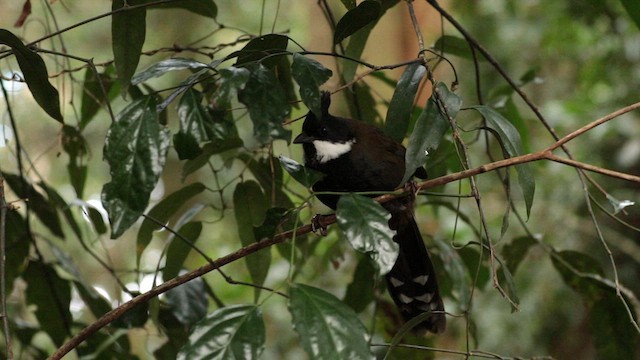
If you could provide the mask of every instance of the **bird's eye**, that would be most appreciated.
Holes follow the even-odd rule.
[[[328,130],[327,128],[323,126],[321,129],[321,133],[324,135],[327,135],[328,134]]]

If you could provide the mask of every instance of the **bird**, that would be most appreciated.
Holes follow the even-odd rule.
[[[322,91],[320,97],[320,114],[309,111],[304,120],[301,133],[293,140],[294,144],[301,144],[303,148],[305,166],[321,173],[325,176],[310,187],[313,192],[363,192],[392,191],[406,184],[401,184],[405,171],[405,148],[375,126],[362,121],[330,115],[329,111],[331,100],[330,92]],[[446,327],[446,318],[434,267],[414,217],[414,197],[407,196],[394,199],[382,204],[391,214],[388,224],[396,233],[393,239],[399,246],[399,254],[393,268],[385,275],[388,292],[405,320],[405,322],[423,313],[430,313],[414,330],[422,332],[443,333]],[[327,206],[335,210],[340,196],[335,194],[316,194],[317,198]],[[426,170],[420,166],[413,175],[423,179],[427,177]]]

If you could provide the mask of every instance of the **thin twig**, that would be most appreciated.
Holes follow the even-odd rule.
[[[1,314],[3,327],[5,346],[6,344],[6,355],[7,359],[13,359],[13,354],[10,333],[9,320],[6,303],[6,286],[6,271],[5,267],[6,263],[6,214],[9,206],[6,201],[4,194],[4,178],[0,172],[0,288]]]

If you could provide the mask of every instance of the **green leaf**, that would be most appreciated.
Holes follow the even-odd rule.
[[[166,253],[166,259],[165,266],[162,273],[165,281],[173,278],[179,275],[184,263],[193,247],[193,243],[199,238],[202,230],[202,222],[187,222],[178,229],[178,233],[181,237],[172,236],[170,240],[171,241]],[[183,238],[188,239],[191,243],[190,245],[182,239]]]
[[[277,165],[278,160],[274,157],[269,157],[256,159],[246,154],[241,154],[238,158],[244,162],[261,186],[267,198],[273,200],[270,205],[273,207],[279,207],[289,209],[295,207],[283,190],[284,185],[283,178],[283,172],[281,167]]]
[[[123,315],[112,322],[111,325],[115,327],[124,329],[141,328],[145,325],[149,317],[149,302],[140,303],[133,308],[124,313]],[[139,293],[133,295],[139,295]]]
[[[299,108],[298,99],[297,93],[294,88],[294,82],[292,76],[291,62],[290,62],[288,57],[283,56],[278,59],[276,66],[275,65],[274,69],[279,85],[283,90],[286,99],[291,105],[297,109]]]
[[[288,211],[288,209],[284,208],[277,208],[269,208],[265,214],[265,218],[262,224],[258,226],[254,226],[253,230],[255,239],[259,241],[267,238],[271,238],[276,232],[283,222],[284,218]]]
[[[459,254],[451,245],[436,237],[433,238],[433,239],[440,253],[440,256],[444,265],[444,268],[448,276],[451,280],[451,283],[453,294],[458,300],[459,306],[464,310],[468,304],[470,297],[470,277],[465,264]]]
[[[194,158],[187,161],[184,166],[182,174],[183,181],[187,176],[196,171],[206,164],[211,156],[233,149],[238,148],[243,146],[243,141],[236,137],[213,141],[204,145],[199,155]]]
[[[531,237],[527,236],[524,236],[513,239],[512,242],[504,246],[502,250],[502,258],[505,259],[506,265],[511,273],[515,274],[517,269],[519,265],[526,255],[531,246],[536,244],[536,240]]]
[[[623,6],[636,26],[640,29],[640,3],[637,2],[639,1],[633,0],[621,0],[621,2]]]
[[[186,202],[203,191],[205,187],[202,183],[196,182],[180,189],[167,196],[153,207],[147,214],[148,217],[157,220],[153,221],[145,218],[142,223],[138,232],[137,240],[138,258],[142,252],[149,244],[153,236],[153,232],[162,228],[161,224],[166,224]]]
[[[418,86],[424,77],[425,71],[425,67],[419,63],[411,63],[404,71],[396,87],[390,103],[388,109],[386,118],[384,132],[398,142],[402,142],[404,138],[410,123],[413,105]]]
[[[304,103],[316,116],[320,117],[321,113],[320,104],[320,94],[319,87],[327,81],[332,75],[332,71],[324,67],[322,64],[315,60],[296,53],[293,56],[292,71],[292,75],[300,87],[299,91],[301,98]]]
[[[210,19],[215,19],[217,15],[217,7],[213,0],[183,0],[179,1],[176,1],[165,4],[157,4],[149,9],[161,9],[180,8],[202,16],[212,18]],[[154,0],[146,0],[147,3],[154,2]]]
[[[324,177],[324,174],[304,166],[291,159],[281,155],[278,158],[283,168],[297,181],[306,187],[309,188],[323,177]]]
[[[69,163],[67,167],[69,173],[70,181],[77,195],[81,198],[86,180],[86,173],[87,169],[86,165],[80,165],[84,163],[83,159],[88,153],[86,140],[78,128],[67,125],[63,125],[61,135],[61,142],[63,150],[69,155]]]
[[[207,316],[208,302],[204,281],[200,278],[196,278],[180,286],[167,291],[166,296],[167,302],[175,318],[184,325],[191,327]]]
[[[369,257],[361,256],[354,272],[353,278],[348,286],[344,297],[343,302],[352,308],[355,312],[359,313],[365,310],[366,307],[375,300],[374,288],[377,280],[377,270]]]
[[[217,109],[227,110],[232,98],[236,96],[237,92],[243,89],[250,77],[250,72],[247,68],[235,67],[234,66],[219,71],[220,77],[217,84],[218,88],[214,96],[212,101]]]
[[[124,97],[130,85],[131,79],[137,68],[146,36],[146,7],[141,7],[133,10],[128,10],[117,12],[112,15],[111,31],[112,35],[112,45],[117,76],[121,86],[121,92]],[[125,0],[113,0],[112,7],[113,11],[125,7]],[[127,6],[133,6],[143,4],[148,0],[126,0]]]
[[[343,40],[369,24],[374,23],[378,19],[381,14],[382,9],[379,1],[365,0],[358,5],[357,7],[346,12],[344,16],[340,19],[336,25],[334,36],[334,44],[338,44]]]
[[[435,51],[442,52],[461,57],[462,58],[470,60],[473,60],[473,55],[470,46],[466,40],[455,36],[447,35],[443,35],[436,41],[433,47]],[[486,61],[486,59],[477,52],[477,61]]]
[[[471,107],[480,112],[486,121],[488,126],[495,131],[508,157],[513,157],[525,154],[524,153],[521,138],[516,128],[506,119],[496,111],[490,107],[481,105]],[[521,164],[515,166],[516,170],[518,174],[519,184],[525,200],[527,216],[530,216],[530,211],[532,206],[535,190],[535,182],[532,171],[529,164]]]
[[[111,181],[104,185],[102,192],[102,203],[109,216],[112,231],[111,238],[117,238],[137,220],[147,207],[151,192],[155,186],[164,167],[167,153],[170,143],[170,131],[159,124],[154,96],[146,96],[133,102],[118,114],[115,121],[107,132],[104,149],[104,157],[110,166]]]
[[[110,302],[96,291],[95,289],[86,285],[79,281],[75,281],[74,284],[76,289],[82,300],[87,306],[93,315],[97,318],[105,314],[112,309]]]
[[[50,202],[52,206],[60,211],[63,215],[67,223],[77,237],[78,239],[82,239],[82,232],[77,222],[74,217],[70,207],[60,194],[51,187],[41,181],[38,185],[45,191]]]
[[[260,310],[256,305],[236,305],[219,309],[210,314],[196,325],[190,335],[189,341],[181,350],[178,355],[178,359],[190,360],[207,359],[225,360],[248,359],[259,359],[264,349],[265,337],[265,328]]]
[[[467,246],[457,250],[458,254],[465,265],[469,274],[469,278],[474,280],[474,285],[479,289],[483,289],[490,279],[490,272],[489,268],[486,263],[480,261],[480,254],[477,250]],[[479,273],[478,271],[478,267],[479,263],[480,263]],[[476,279],[476,271],[478,274]],[[485,255],[486,260],[486,252]]]
[[[109,66],[101,73],[96,74],[92,68],[87,68],[84,79],[80,113],[80,121],[79,128],[84,129],[96,115],[101,106],[114,99],[117,94],[114,90],[118,90],[114,86],[115,81],[111,76],[114,69],[113,66]]]
[[[245,87],[240,93],[238,97],[241,103],[247,106],[253,125],[254,136],[262,144],[266,144],[275,139],[282,139],[289,142],[291,137],[291,131],[284,128],[282,123],[290,114],[290,107],[286,100],[284,93],[280,87],[272,71],[261,65],[252,67],[251,76]]]
[[[575,251],[568,251],[553,252],[551,259],[554,266],[561,276],[566,284],[582,295],[585,300],[589,303],[594,303],[600,297],[603,286],[601,283],[590,277],[583,275],[594,274],[600,276],[604,275],[602,268],[598,262],[589,255]]]
[[[5,247],[6,251],[4,264],[5,268],[5,273],[6,293],[10,294],[12,289],[14,280],[22,273],[26,266],[28,259],[30,244],[34,241],[27,225],[25,221],[17,211],[7,211],[5,227],[6,232]]]
[[[402,183],[407,181],[419,167],[423,166],[427,158],[428,154],[437,149],[445,133],[450,127],[450,123],[448,119],[441,111],[436,101],[435,94],[437,93],[449,116],[455,118],[462,104],[461,98],[454,93],[450,92],[443,83],[436,84],[436,90],[429,99],[425,108],[416,121],[414,129],[410,137],[409,142],[405,156],[406,166],[405,172]]]
[[[26,297],[29,304],[36,306],[35,315],[43,331],[49,335],[49,336],[57,346],[61,346],[64,342],[66,337],[70,335],[70,330],[72,322],[72,317],[69,308],[71,300],[71,287],[70,282],[59,277],[54,269],[47,265],[37,262],[31,261],[22,277],[27,283]]]
[[[107,228],[105,224],[101,213],[95,208],[91,206],[86,206],[85,208],[88,213],[89,218],[94,227],[95,231],[99,234],[103,234],[107,232]]]
[[[50,116],[61,123],[63,123],[63,117],[60,110],[59,95],[57,90],[53,87],[49,81],[46,65],[40,56],[25,46],[19,38],[9,31],[5,29],[0,29],[0,44],[5,44],[11,48],[17,61],[26,82],[34,98],[41,108]]]
[[[331,294],[319,289],[300,284],[294,284],[291,288],[290,292],[289,309],[293,318],[293,325],[301,340],[303,347],[311,359],[375,359],[367,343],[367,331],[353,310]]]
[[[638,340],[637,331],[630,321],[627,311],[619,298],[615,294],[613,289],[606,293],[602,298],[598,300],[591,306],[589,314],[591,332],[598,359],[619,360],[633,359],[637,358]]]
[[[247,246],[261,239],[256,239],[253,231],[254,227],[261,225],[264,221],[268,206],[268,202],[258,184],[254,181],[246,181],[237,185],[233,195],[234,211],[236,220],[238,227],[238,233],[243,246]],[[269,268],[271,261],[271,256],[270,249],[268,248],[249,255],[244,259],[252,279],[252,283],[260,286],[264,284]],[[255,301],[259,300],[260,288],[255,288]]]
[[[354,249],[368,255],[376,264],[381,275],[388,273],[395,263],[399,251],[398,244],[393,241],[394,231],[389,228],[388,223],[389,218],[391,217],[387,210],[374,200],[364,196],[352,194],[348,194],[340,197],[338,202],[336,211],[337,221],[339,227]]]
[[[201,104],[202,100],[202,94],[190,87],[184,94],[178,105],[178,116],[180,120],[180,130],[174,137],[174,143],[180,160],[196,158],[201,152],[200,144],[209,141],[216,140],[220,138],[217,133],[216,125],[211,117],[211,113]]]
[[[207,64],[192,59],[180,58],[169,58],[156,63],[132,77],[131,81],[131,85],[137,85],[146,81],[152,78],[160,77],[168,72],[187,69],[197,69],[208,68]]]
[[[345,7],[348,10],[352,9],[356,7],[356,1],[354,0],[341,0],[342,3]]]
[[[278,64],[278,58],[285,55],[289,39],[287,36],[275,34],[268,34],[253,39],[246,44],[240,51],[231,54],[226,58],[238,57],[234,66],[238,67],[251,65],[258,62],[262,63],[266,67],[271,68]]]
[[[59,216],[52,201],[48,200],[41,194],[29,183],[24,179],[17,175],[3,172],[2,175],[6,182],[16,195],[16,196],[29,202],[29,207],[43,224],[55,235],[61,238],[64,238]]]
[[[512,274],[506,266],[500,266],[498,274],[498,282],[504,289],[504,285],[506,285],[505,289],[507,298],[511,306],[511,311],[514,312],[518,311],[519,299],[517,294],[517,290],[514,279]]]
[[[366,45],[371,32],[374,27],[375,23],[373,23],[366,26],[355,33],[351,37],[345,51],[345,56],[349,57],[342,60],[343,66],[343,70],[341,74],[345,83],[349,83],[354,79],[359,63],[350,59],[360,59]]]

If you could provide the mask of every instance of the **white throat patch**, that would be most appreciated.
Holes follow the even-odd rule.
[[[317,160],[321,163],[325,163],[351,151],[352,147],[355,143],[355,139],[352,139],[343,143],[334,143],[329,141],[317,140],[312,141],[316,151],[316,156]]]

